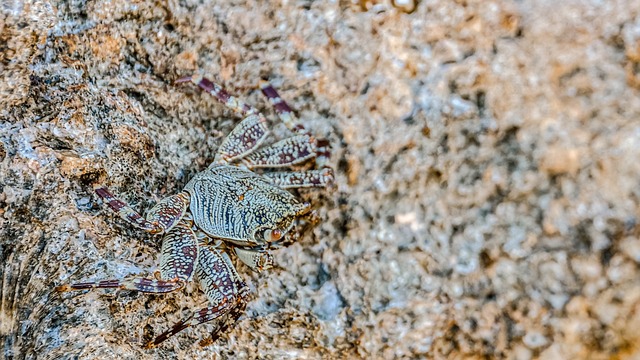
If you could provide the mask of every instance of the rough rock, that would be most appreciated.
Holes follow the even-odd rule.
[[[6,0],[0,8],[0,337],[4,359],[301,358],[640,358],[640,161],[640,7],[636,1],[419,1],[413,13],[409,2],[365,1],[318,1],[248,2],[95,0],[91,1]],[[242,320],[215,344],[207,344],[210,325],[188,329],[156,350],[143,350],[140,345],[207,301],[196,286],[168,296],[148,296],[130,292],[94,291],[57,294],[53,287],[73,281],[121,277],[154,269],[159,249],[154,238],[129,227],[100,203],[92,189],[102,183],[142,212],[166,195],[179,191],[193,175],[207,166],[223,138],[240,119],[197,89],[173,81],[196,72],[205,74],[266,113],[278,138],[288,134],[257,89],[259,78],[269,79],[312,132],[331,141],[336,179],[335,191],[298,191],[299,196],[313,203],[322,220],[295,244],[275,252],[279,268],[258,276],[242,265],[237,266],[255,294]]]

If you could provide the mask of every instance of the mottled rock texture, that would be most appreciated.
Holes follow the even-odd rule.
[[[310,1],[254,2],[96,0],[92,1],[5,0],[0,3],[0,341],[5,359],[299,358],[596,358],[640,358],[640,4],[636,1],[540,1],[422,0],[410,15],[394,8],[390,2]],[[91,188],[102,183],[142,212],[164,196],[179,191],[193,175],[208,165],[222,139],[240,119],[194,87],[172,81],[195,72],[206,74],[267,113],[279,138],[288,134],[257,89],[259,78],[269,78],[314,133],[332,141],[336,191],[299,191],[299,195],[316,206],[322,221],[293,246],[275,252],[279,268],[261,276],[237,265],[256,295],[238,325],[214,345],[200,346],[212,327],[204,325],[185,331],[152,351],[139,346],[206,301],[196,286],[168,296],[149,296],[128,292],[97,291],[56,294],[53,287],[67,282],[124,276],[154,268],[159,248],[154,238],[128,226],[100,203]]]

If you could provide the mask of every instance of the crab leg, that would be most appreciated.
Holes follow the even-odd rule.
[[[239,158],[246,156],[256,150],[264,141],[267,137],[268,131],[264,117],[253,114],[246,117],[241,123],[236,126],[223,142],[217,152],[214,163],[227,163]]]
[[[175,81],[178,83],[191,82],[210,94],[216,98],[220,102],[232,110],[245,116],[253,114],[259,114],[258,110],[249,104],[246,103],[240,99],[230,94],[221,86],[198,74],[194,74],[194,75],[181,78]]]
[[[299,135],[279,141],[274,144],[257,151],[242,159],[250,168],[271,167],[286,167],[302,163],[316,156],[316,150],[315,145],[307,135]]]
[[[217,320],[211,333],[211,343],[214,342],[232,326],[233,326],[244,312],[247,304],[246,300],[242,298],[238,298],[236,301],[236,306],[231,307],[231,309],[224,315]]]
[[[246,307],[246,302],[241,298],[231,297],[233,298],[226,298],[220,303],[216,305],[200,309],[190,317],[175,324],[168,330],[158,336],[153,340],[146,343],[143,348],[154,348],[172,336],[190,327],[214,320],[218,320],[214,326],[211,336],[213,342],[219,338],[230,326],[234,324],[244,311]]]
[[[56,291],[61,292],[101,288],[115,288],[138,291],[148,293],[166,293],[175,291],[183,287],[187,281],[191,280],[194,270],[198,250],[196,237],[188,223],[182,222],[177,225],[165,236],[162,247],[160,270],[160,279],[151,279],[139,277],[132,277],[122,280],[104,280],[93,282],[87,282],[61,285],[57,287]]]
[[[289,105],[284,101],[269,82],[262,80],[260,82],[261,91],[267,98],[274,108],[280,119],[289,130],[297,134],[311,136],[308,130],[301,124],[300,124]]]
[[[245,117],[241,123],[237,125],[227,137],[219,148],[215,158],[214,163],[227,163],[250,154],[262,144],[268,135],[268,130],[264,116],[255,108],[236,97],[231,95],[223,88],[219,85],[200,75],[194,74],[195,75],[178,79],[175,83],[191,82],[210,94],[227,107]]]
[[[267,173],[263,175],[271,180],[276,185],[282,188],[294,188],[317,187],[326,187],[332,184],[334,180],[333,170],[327,167],[319,170],[313,170],[302,172],[281,172]]]
[[[201,309],[175,324],[171,328],[145,344],[145,348],[152,348],[160,344],[172,336],[189,327],[214,320],[218,320],[214,325],[215,330],[212,334],[213,340],[217,339],[224,330],[237,321],[244,310],[249,292],[248,288],[234,268],[227,254],[215,248],[201,247],[196,270],[196,274],[205,293],[212,305]]]
[[[143,278],[129,278],[131,279],[117,280],[104,280],[93,282],[85,282],[81,283],[67,284],[56,287],[56,292],[65,292],[77,290],[82,290],[102,288],[116,288],[126,290],[131,290],[148,293],[167,293],[172,292],[181,288],[185,285],[183,282],[177,279],[170,280],[166,281],[162,280]]]
[[[164,198],[149,211],[146,219],[124,202],[114,197],[107,187],[99,187],[94,190],[111,209],[117,213],[121,218],[138,228],[153,234],[165,233],[169,231],[185,213],[189,203],[188,193],[184,192]]]
[[[331,153],[330,144],[327,139],[316,139],[316,164],[317,168],[331,168],[327,164],[331,157]]]
[[[192,222],[181,221],[164,237],[161,250],[160,263],[160,270],[162,278],[169,279],[179,279],[185,281],[191,281],[196,267],[198,255],[198,239],[192,228]]]
[[[310,142],[314,143],[316,150],[316,163],[318,168],[324,167],[329,160],[331,155],[329,146],[329,142],[325,139],[315,139],[312,135],[297,119],[289,105],[284,101],[273,87],[272,85],[265,81],[261,81],[260,84],[261,90],[273,106],[280,119],[289,130],[300,135],[305,135],[309,137]]]

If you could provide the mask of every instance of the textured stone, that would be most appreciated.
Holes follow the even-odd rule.
[[[6,359],[205,358],[594,358],[637,358],[640,351],[639,209],[640,205],[640,9],[635,1],[420,1],[414,12],[406,13],[383,1],[202,2],[8,0],[0,8],[0,339]],[[198,70],[265,112],[277,138],[288,134],[257,89],[259,78],[268,78],[313,133],[331,141],[336,179],[335,191],[300,191],[299,196],[315,205],[321,221],[293,245],[275,252],[277,268],[260,275],[239,264],[238,269],[256,295],[238,325],[216,343],[207,345],[208,324],[184,331],[156,350],[143,350],[140,345],[207,301],[196,285],[168,296],[148,296],[127,292],[98,291],[56,294],[53,287],[67,282],[119,277],[155,269],[159,247],[154,238],[128,227],[99,202],[92,188],[104,184],[141,212],[182,187],[210,162],[222,139],[240,119],[192,86],[172,82]]]

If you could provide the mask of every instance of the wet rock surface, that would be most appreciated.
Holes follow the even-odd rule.
[[[322,2],[244,3],[109,1],[6,1],[0,9],[0,333],[4,359],[205,358],[454,358],[462,356],[512,358],[632,358],[640,356],[639,200],[640,196],[640,10],[635,1],[581,2],[522,1],[420,1],[413,14],[402,12],[386,2]],[[125,292],[97,291],[56,294],[53,287],[68,282],[121,277],[154,269],[159,251],[156,239],[125,224],[99,201],[92,188],[100,183],[141,211],[180,189],[212,160],[220,141],[241,119],[192,86],[172,82],[195,71],[207,75],[267,114],[278,139],[288,134],[257,89],[259,78],[269,79],[313,132],[332,143],[337,189],[297,192],[317,209],[322,221],[292,246],[275,252],[279,268],[258,276],[240,263],[237,268],[256,294],[242,320],[218,342],[207,346],[208,324],[187,330],[152,351],[139,346],[207,302],[197,286],[162,297]]]

